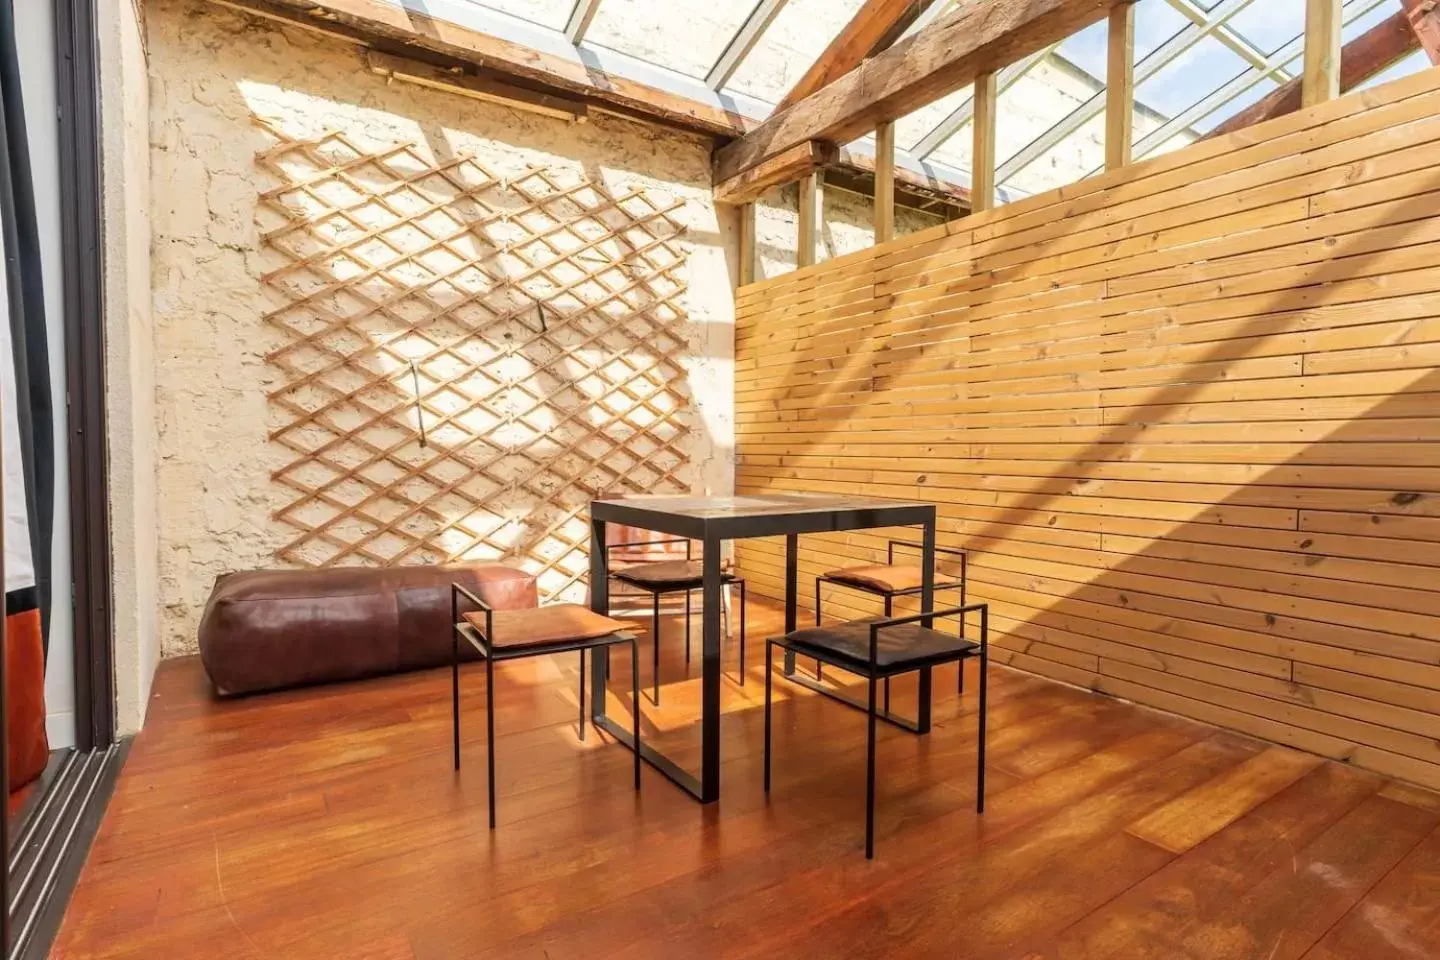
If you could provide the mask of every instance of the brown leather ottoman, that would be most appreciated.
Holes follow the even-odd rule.
[[[497,610],[532,608],[539,602],[533,575],[499,564],[462,563],[449,565],[311,570],[264,570],[228,574],[218,579],[199,627],[199,647],[206,671],[220,696],[368,677],[451,663],[451,582],[461,583]]]

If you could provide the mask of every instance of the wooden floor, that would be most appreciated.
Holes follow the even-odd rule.
[[[146,727],[131,754],[54,951],[60,957],[287,958],[922,957],[1386,960],[1440,956],[1440,798],[1328,762],[997,668],[992,677],[990,795],[985,817],[973,814],[974,694],[957,699],[953,670],[937,676],[937,728],[926,738],[887,729],[882,736],[876,862],[863,859],[864,716],[778,681],[775,789],[767,803],[761,788],[760,644],[744,692],[726,679],[722,802],[703,809],[647,767],[641,794],[631,791],[628,752],[596,735],[575,740],[575,657],[498,667],[499,830],[486,829],[482,674],[466,673],[464,770],[457,780],[449,766],[448,670],[217,704],[210,699],[196,659],[163,663]],[[679,622],[667,624],[662,710],[645,707],[647,734],[694,759],[696,682],[686,681]],[[752,637],[775,631],[776,611],[752,602]]]

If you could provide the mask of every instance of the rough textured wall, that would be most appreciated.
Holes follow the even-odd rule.
[[[277,455],[267,442],[267,389],[274,381],[263,354],[273,344],[260,319],[269,305],[259,280],[267,266],[256,224],[256,196],[273,184],[255,164],[255,153],[269,142],[251,116],[263,116],[297,137],[343,128],[373,143],[420,142],[438,158],[471,151],[498,174],[519,173],[532,164],[576,172],[619,192],[636,186],[683,201],[691,346],[687,367],[695,407],[694,486],[700,491],[729,492],[733,483],[733,280],[738,250],[738,214],[710,201],[709,141],[601,115],[580,126],[387,80],[367,72],[359,48],[194,0],[157,0],[146,7],[150,46],[156,409],[159,458],[159,603],[163,651],[170,656],[193,650],[196,624],[215,577],[230,570],[268,566],[288,532],[270,518],[277,503],[269,480]],[[869,205],[834,191],[827,201],[827,245],[842,253],[870,243]],[[794,261],[794,190],[762,213],[773,270]]]
[[[121,0],[98,7],[104,231],[107,398],[111,510],[117,730],[122,736],[136,732],[143,723],[150,685],[159,654],[155,598],[157,594],[157,451],[155,429],[155,349],[150,296],[150,159],[145,136],[148,101],[145,52],[137,10],[129,0]]]
[[[798,187],[792,184],[769,192],[757,206],[756,228],[759,257],[757,279],[774,277],[796,269],[798,242]],[[874,241],[873,222],[873,205],[869,199],[839,189],[825,189],[823,201],[823,219],[817,263],[872,246]],[[898,237],[940,224],[943,219],[911,208],[896,207],[895,232]]]

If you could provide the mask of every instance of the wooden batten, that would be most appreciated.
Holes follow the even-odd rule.
[[[984,73],[975,78],[973,100],[974,104],[972,166],[972,211],[977,213],[991,209],[994,205],[996,188],[995,177],[996,163],[997,93],[996,74]]]
[[[1134,44],[1136,3],[1122,2],[1111,10],[1109,21],[1107,71],[1106,114],[1106,168],[1111,170],[1126,166],[1131,160],[1133,141],[1134,85]]]
[[[738,285],[743,286],[753,283],[759,274],[758,257],[757,212],[755,203],[747,203],[740,206],[740,221]]]
[[[721,203],[747,203],[755,200],[774,187],[793,182],[838,160],[838,148],[833,144],[812,141],[802,144],[743,173],[714,185],[714,199]]]
[[[822,174],[816,170],[799,181],[797,243],[797,266],[803,268],[817,263],[817,248],[821,233],[821,220],[823,213],[823,195]]]
[[[895,125],[893,121],[887,121],[878,126],[875,133],[876,157],[874,187],[874,234],[876,243],[885,243],[894,237],[895,185]]]
[[[1440,470],[1440,174],[1440,71],[1431,70],[830,261],[745,287],[737,297],[736,378],[737,492],[788,490],[921,498],[940,506],[940,544],[969,550],[969,600],[990,604],[994,657],[1010,665],[1440,788]],[[884,531],[802,537],[799,577],[884,557]],[[749,540],[738,545],[739,568],[759,595],[784,596],[784,544]],[[824,591],[826,615],[861,618],[879,610],[854,592]]]
[[[1307,0],[1304,61],[1302,80],[1302,106],[1310,106],[1336,98],[1340,92],[1341,32],[1343,23],[1342,0]]]

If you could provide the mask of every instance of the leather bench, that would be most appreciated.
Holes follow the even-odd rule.
[[[534,576],[500,564],[462,563],[447,565],[309,570],[265,570],[231,573],[218,578],[201,621],[198,637],[204,667],[219,695],[243,694],[296,686],[349,680],[450,664],[452,639],[451,582],[462,584],[497,611],[537,607],[538,599]],[[462,648],[462,655],[474,659],[475,652]]]

